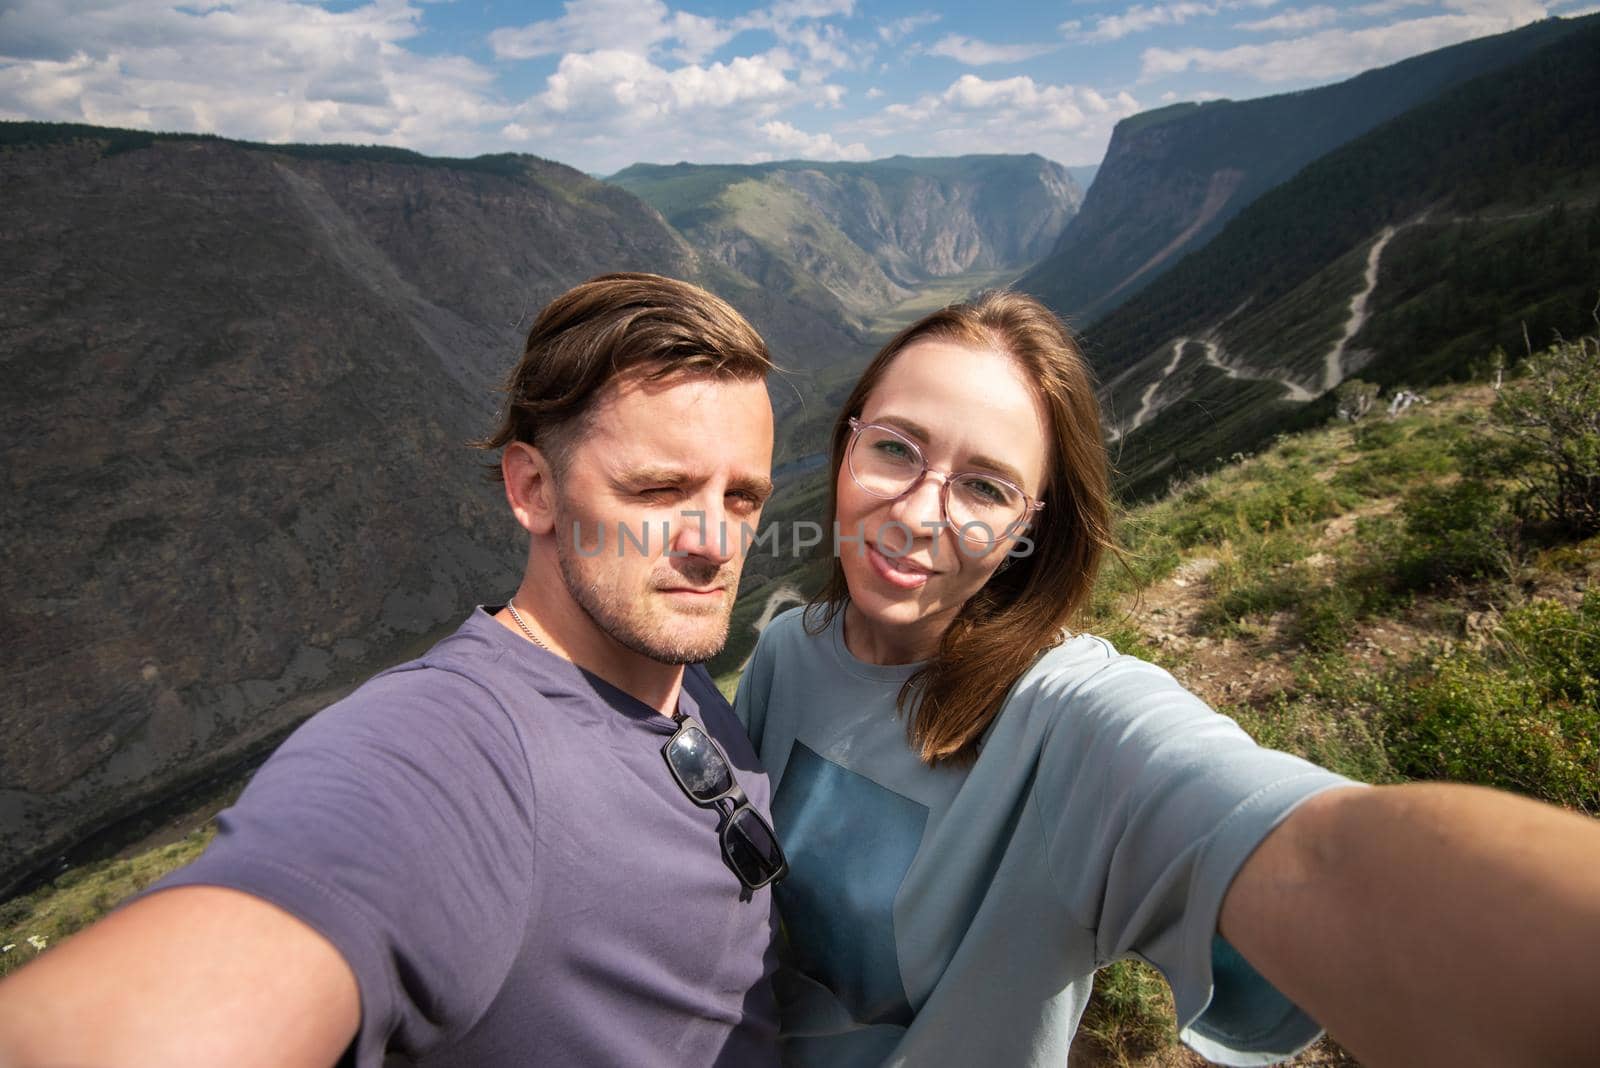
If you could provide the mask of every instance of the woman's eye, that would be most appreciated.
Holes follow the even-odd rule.
[[[1011,503],[1014,496],[1010,490],[1001,484],[982,478],[963,479],[963,487],[976,501],[988,505],[1007,505]]]
[[[909,459],[913,456],[910,449],[905,443],[890,439],[884,439],[874,444],[874,449],[887,457],[893,459]]]

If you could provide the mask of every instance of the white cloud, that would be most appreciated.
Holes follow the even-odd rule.
[[[732,19],[719,19],[671,10],[663,0],[564,0],[562,16],[515,27],[499,27],[488,36],[497,59],[515,59],[617,50],[649,57],[663,52],[687,64],[700,63],[740,35],[752,31],[768,31],[786,45],[799,45],[814,62],[836,69],[850,62],[842,33],[822,20],[853,14],[854,0],[785,0]]]
[[[1318,28],[1337,21],[1340,16],[1336,9],[1323,5],[1283,13],[1256,21],[1239,23],[1236,28],[1249,31],[1274,33],[1283,32],[1294,32]]]
[[[936,23],[941,19],[942,15],[932,12],[924,12],[900,18],[878,25],[877,32],[883,43],[893,45],[922,27]]]
[[[1053,51],[1057,46],[1052,44],[1036,45],[1005,45],[986,42],[952,34],[942,38],[927,49],[927,54],[951,58],[968,65],[976,66],[1000,63],[1017,63]]]
[[[868,99],[876,99],[880,98],[884,95],[884,91],[877,86],[873,86],[866,91],[865,96]]]
[[[1416,7],[1429,7],[1434,6],[1435,0],[1375,0],[1375,2],[1359,5],[1351,9],[1355,14],[1370,17],[1379,17]]]
[[[532,102],[536,111],[627,128],[700,109],[723,109],[750,102],[771,101],[795,95],[796,85],[785,75],[782,64],[769,56],[739,57],[726,64],[685,65],[669,71],[632,52],[608,50],[564,55],[556,72],[549,77],[546,90]]]
[[[1277,0],[1214,0],[1210,3],[1199,0],[1176,0],[1170,3],[1146,5],[1136,4],[1117,14],[1097,16],[1090,28],[1084,30],[1082,20],[1074,19],[1059,24],[1058,30],[1070,39],[1086,41],[1112,41],[1159,27],[1182,25],[1192,19],[1214,16],[1221,12],[1246,8],[1263,8],[1273,6]]]
[[[867,158],[866,142],[858,138],[846,143],[804,133],[781,117],[789,110],[838,107],[846,94],[842,86],[811,78],[786,49],[778,48],[759,54],[718,62],[668,67],[636,53],[612,50],[565,54],[542,91],[525,101],[503,133],[530,151],[551,154],[540,145],[553,139],[580,146],[588,169],[607,172],[636,161],[729,160],[772,157],[775,145],[787,156],[802,155],[805,147],[833,158]]]
[[[565,0],[562,16],[517,27],[496,28],[488,37],[497,59],[523,59],[574,52],[613,50],[649,54],[660,43],[673,40],[680,41],[680,51],[689,62],[713,53],[734,36],[734,30],[711,19],[682,12],[672,13],[661,0]]]
[[[422,56],[403,46],[418,33],[422,10],[401,0],[379,0],[340,12],[297,0],[246,0],[178,6],[156,0],[18,0],[1,15],[0,112],[34,119],[213,133],[262,141],[351,141],[391,143],[434,152],[467,151],[479,128],[509,118],[510,110],[492,96],[493,72],[459,56]]]
[[[774,120],[760,125],[759,130],[774,147],[774,151],[754,153],[747,162],[760,162],[777,158],[827,160],[865,160],[871,157],[863,142],[855,142],[842,146],[828,133],[808,134],[788,123]]]
[[[959,154],[979,152],[1038,153],[1053,159],[1070,162],[1099,160],[1115,122],[1140,110],[1140,104],[1124,91],[1106,95],[1089,88],[1041,83],[1026,75],[992,81],[967,73],[940,92],[924,94],[912,103],[891,104],[865,119],[843,125],[841,129],[914,154]]]
[[[1544,16],[1543,6],[1512,0],[1509,4],[1490,0],[1498,9],[1490,12],[1438,15],[1356,30],[1330,30],[1263,44],[1243,45],[1225,49],[1146,49],[1141,55],[1142,77],[1146,80],[1188,71],[1223,72],[1246,75],[1267,83],[1329,79],[1346,76],[1477,37],[1506,32]]]

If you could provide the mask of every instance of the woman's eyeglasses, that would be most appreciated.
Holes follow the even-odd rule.
[[[850,418],[852,434],[847,451],[847,466],[856,484],[869,495],[888,500],[898,499],[910,492],[929,474],[941,476],[941,497],[944,519],[964,541],[987,547],[1013,533],[1034,512],[1044,507],[1042,502],[1030,497],[1012,481],[994,474],[979,472],[944,473],[930,468],[916,442],[891,427]]]
[[[746,889],[752,892],[783,877],[789,868],[771,825],[752,807],[734,778],[729,760],[715,740],[682,711],[673,717],[678,728],[661,750],[681,790],[698,805],[716,808],[722,816],[717,830],[724,860]]]

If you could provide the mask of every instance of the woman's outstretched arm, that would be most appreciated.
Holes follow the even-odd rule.
[[[1600,1063],[1600,822],[1498,791],[1460,785],[1420,784],[1331,791],[1309,799],[1274,830],[1241,868],[1222,904],[1220,931],[1255,967],[1368,1065],[1542,1065]]]

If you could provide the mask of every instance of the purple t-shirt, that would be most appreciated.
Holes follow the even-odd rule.
[[[720,855],[717,811],[697,806],[678,788],[660,752],[674,725],[641,702],[512,633],[480,608],[454,633],[418,660],[385,671],[299,728],[257,773],[235,806],[220,814],[217,839],[200,858],[153,888],[200,884],[235,887],[278,905],[325,935],[347,959],[359,982],[363,1020],[344,1063],[484,1066],[775,1065],[776,1015],[772,989],[776,920],[769,888],[741,901],[741,886]],[[722,743],[751,802],[769,817],[769,784],[742,729],[705,671],[687,670],[680,705]]]

